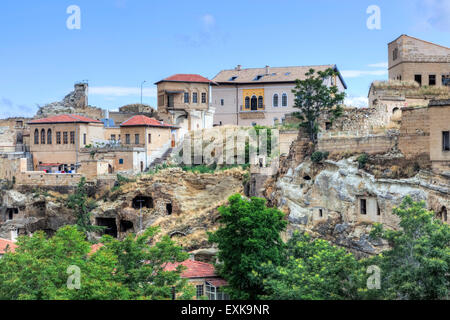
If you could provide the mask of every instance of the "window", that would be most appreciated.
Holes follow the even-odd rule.
[[[208,282],[206,282],[206,295],[208,298],[208,300],[229,300],[229,295],[224,293],[218,288],[212,285]]]
[[[366,199],[360,199],[360,212],[362,215],[366,215],[367,213]]]
[[[189,94],[190,93],[186,92],[184,94],[184,103],[189,103]]]
[[[251,101],[251,110],[257,110],[257,102],[258,104],[257,98],[256,96],[252,96]]]
[[[273,120],[274,125],[278,125],[279,123],[278,117],[277,119],[276,116]]]
[[[123,159],[119,159],[119,164],[123,164],[124,162],[124,160]]]
[[[443,151],[450,151],[450,131],[444,131],[443,133],[442,131],[443,143]]]
[[[61,144],[61,132],[56,132],[56,144]]]
[[[436,75],[429,75],[429,85],[432,86],[436,85]]]
[[[34,136],[34,144],[39,144],[39,133],[38,129],[35,129]]]
[[[278,102],[279,98],[278,94],[274,94],[273,99],[273,107],[278,107]]]
[[[221,106],[224,106],[224,99],[221,99],[220,102]]]
[[[204,294],[204,286],[202,285],[197,285],[196,288],[196,297],[199,298],[203,296]]]
[[[326,130],[330,130],[332,126],[332,123],[330,122],[326,122],[325,124]]]
[[[319,216],[322,217],[323,217],[323,210],[321,209],[319,209]]]
[[[258,108],[262,108],[264,107],[263,104],[263,98],[264,97],[260,96],[258,98]]]
[[[193,98],[192,96],[193,99],[193,103],[198,103],[198,95],[195,91],[193,94]]]
[[[130,134],[126,134],[125,137],[125,142],[126,144],[130,144]]]
[[[252,80],[256,81],[260,80],[263,76],[264,75],[258,75]]]
[[[442,75],[442,85],[445,86],[450,86],[450,75]]]
[[[42,128],[41,133],[41,144],[45,144],[46,133],[44,128],[43,130]]]
[[[151,143],[151,135],[149,132],[148,137],[148,143]]]
[[[201,96],[201,103],[206,103],[206,93],[202,93]]]
[[[249,109],[250,107],[250,99],[247,95],[247,97],[245,97],[245,109]]]
[[[75,133],[76,132],[72,131],[70,133],[70,144],[75,144]]]
[[[68,132],[63,132],[63,144],[68,144]]]
[[[17,121],[16,122],[16,127],[21,128],[23,127],[23,121],[19,121],[21,120]]]
[[[86,145],[87,143],[87,136],[85,132],[83,135],[83,144]],[[119,134],[119,138],[120,140],[120,136]]]
[[[227,81],[232,81],[236,80],[238,76],[233,76]]]
[[[287,107],[288,103],[288,97],[286,93],[283,93],[282,96],[282,107]]]
[[[139,134],[135,134],[135,144],[138,145],[139,143]]]
[[[47,144],[52,144],[52,133],[51,129],[48,129],[47,134]]]
[[[111,136],[110,140],[112,141],[116,141],[116,135],[115,134],[111,134]]]
[[[421,87],[422,83],[422,76],[420,74],[416,74],[414,77],[414,81],[417,82]]]
[[[395,48],[393,51],[393,60],[396,60],[398,57],[398,48]]]

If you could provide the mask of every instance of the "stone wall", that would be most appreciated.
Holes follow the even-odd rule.
[[[348,151],[362,153],[374,154],[381,153],[385,153],[389,151],[396,146],[397,140],[397,134],[389,135],[384,135],[373,136],[351,137],[345,137],[327,138],[319,139],[318,144],[318,150],[332,152],[344,152]]]
[[[412,158],[421,155],[426,154],[429,159],[430,141],[429,143],[430,133],[430,129],[428,107],[409,107],[402,109],[402,117],[399,140],[399,148],[406,158]]]
[[[81,179],[82,175],[80,174],[48,174],[43,172],[33,171],[26,171],[17,175],[16,180],[16,185],[28,185],[38,187],[57,186],[68,187],[68,186],[72,187],[77,185]]]

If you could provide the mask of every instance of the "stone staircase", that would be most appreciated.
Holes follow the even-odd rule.
[[[162,156],[153,160],[149,167],[152,168],[162,164],[165,163],[170,156],[173,150],[173,148],[169,148],[161,155]]]

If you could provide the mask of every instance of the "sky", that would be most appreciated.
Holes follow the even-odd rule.
[[[229,0],[225,1],[181,0],[164,1],[148,0],[1,0],[0,5],[0,117],[33,116],[40,105],[60,100],[73,89],[73,83],[87,80],[89,84],[89,104],[106,109],[115,110],[126,104],[140,102],[140,86],[144,80],[143,102],[156,107],[156,89],[155,82],[176,73],[196,73],[211,79],[221,70],[234,68],[238,63],[244,68],[252,67],[336,64],[343,75],[347,85],[347,104],[366,106],[369,86],[373,80],[387,80],[387,44],[402,34],[406,34],[450,47],[450,0],[392,0],[388,1],[364,0]],[[374,15],[373,6],[379,9],[379,19]],[[73,10],[73,6],[79,7],[79,18]]]

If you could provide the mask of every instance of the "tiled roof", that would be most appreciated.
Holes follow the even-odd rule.
[[[157,120],[153,118],[150,118],[146,116],[142,115],[136,115],[122,123],[120,126],[143,126],[160,127],[175,128],[175,126],[167,124],[164,124]]]
[[[221,278],[216,278],[212,279],[208,279],[207,282],[216,287],[220,287],[228,285],[227,281]]]
[[[297,79],[302,80],[306,79],[305,75],[311,68],[316,71],[324,71],[329,68],[336,69],[336,65],[319,65],[315,66],[302,66],[280,67],[269,67],[268,73],[266,75],[266,68],[251,68],[236,70],[237,69],[223,70],[216,75],[212,80],[213,82],[220,83],[259,83],[282,82],[295,82]],[[340,80],[344,83],[343,79]]]
[[[91,245],[91,249],[89,253],[88,254],[89,256],[93,254],[98,251],[98,250],[104,246],[104,244],[100,243],[95,244]]]
[[[196,74],[176,74],[171,76],[157,82],[156,84],[162,82],[166,81],[185,82],[207,83],[209,83],[212,81],[200,75]]]
[[[181,264],[187,268],[182,272],[181,277],[186,278],[194,278],[213,277],[217,277],[217,274],[215,273],[215,269],[213,265],[208,263],[188,259],[180,263],[167,263],[165,270],[168,271],[175,271],[177,267]]]
[[[0,254],[5,254],[6,252],[7,246],[9,250],[9,252],[14,252],[17,247],[17,245],[12,241],[5,239],[0,238]]]
[[[54,123],[102,123],[101,121],[89,118],[84,116],[72,114],[65,114],[63,115],[59,115],[41,119],[36,119],[29,122],[28,121],[29,124]]]

